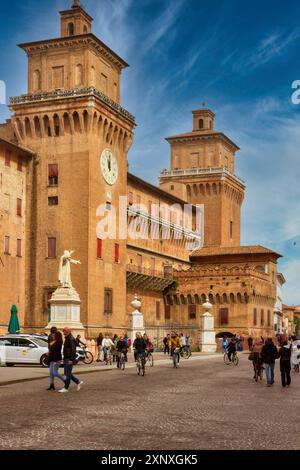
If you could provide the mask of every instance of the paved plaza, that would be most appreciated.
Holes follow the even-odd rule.
[[[125,372],[113,369],[104,373],[100,370],[81,376],[85,384],[79,394],[73,385],[69,394],[62,395],[55,392],[45,392],[49,380],[44,379],[23,383],[0,386],[1,415],[0,422],[0,449],[97,449],[101,450],[150,449],[158,450],[179,449],[299,449],[299,410],[300,375],[292,375],[292,385],[290,389],[281,390],[278,363],[276,371],[276,382],[272,388],[267,388],[264,383],[253,383],[251,367],[246,355],[240,355],[241,361],[238,367],[224,365],[220,355],[195,357],[183,362],[179,369],[174,370],[169,360],[160,360],[153,369],[148,368],[145,378],[137,376],[132,363]]]

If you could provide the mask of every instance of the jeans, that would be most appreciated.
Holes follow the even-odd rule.
[[[179,349],[177,348],[175,348],[171,347],[171,351],[170,356],[172,357],[175,351],[175,349]],[[180,361],[180,353],[178,353],[178,364]]]
[[[267,382],[268,385],[272,385],[274,382],[274,371],[275,363],[267,364],[265,363],[264,365],[266,374],[266,378]]]
[[[54,380],[56,376],[58,378],[62,381],[65,382],[65,380],[63,376],[59,373],[59,369],[61,364],[61,361],[57,361],[55,362],[50,362],[50,384],[54,384]]]
[[[107,361],[108,351],[109,353],[110,348],[108,347],[103,346],[105,347],[103,347],[104,361]]]
[[[287,384],[288,387],[291,383],[291,377],[290,372],[291,374],[291,368],[290,361],[282,361],[280,365],[281,375],[282,385],[284,388]]]
[[[66,379],[65,382],[65,389],[68,389],[70,385],[71,380],[72,381],[78,385],[80,382],[80,380],[73,375],[72,372],[73,367],[73,363],[69,364],[68,365],[69,360],[64,360],[64,367]]]
[[[169,356],[170,352],[170,348],[168,344],[164,344],[164,354],[168,354]]]

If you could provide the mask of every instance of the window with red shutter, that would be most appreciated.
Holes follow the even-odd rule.
[[[10,254],[10,238],[9,236],[5,236],[4,241],[4,253],[6,254]]]
[[[115,263],[119,263],[120,261],[120,248],[119,244],[115,244]]]
[[[48,258],[56,258],[56,238],[52,237],[48,238]]]
[[[169,305],[165,305],[165,320],[170,320],[171,318],[171,306]]]
[[[253,312],[253,325],[256,326],[257,324],[257,309],[255,308]]]
[[[12,152],[7,150],[5,153],[5,166],[6,166],[10,167],[11,165],[11,158]]]
[[[49,164],[48,167],[48,182],[49,186],[54,186],[58,185],[58,165],[56,164]]]
[[[23,217],[22,216],[22,199],[19,199],[18,197],[17,202],[17,216]]]
[[[143,262],[142,255],[138,254],[137,256],[138,272],[141,273],[142,273],[142,264]]]
[[[18,171],[22,172],[23,166],[23,162],[22,157],[18,157],[17,168]]]
[[[133,205],[133,193],[131,192],[129,192],[128,197],[128,203],[129,205]]]
[[[101,259],[102,257],[102,240],[98,238],[97,241],[97,258]]]
[[[268,326],[271,326],[271,314],[270,310],[268,310],[267,315]]]
[[[265,310],[261,309],[261,326],[264,326],[264,311]]]
[[[196,305],[194,304],[192,304],[188,306],[189,319],[192,320],[196,319]]]
[[[104,293],[104,313],[107,314],[112,314],[113,312],[113,290],[108,288],[105,288]]]
[[[222,326],[228,325],[229,317],[229,312],[228,308],[222,308],[219,310],[220,324]]]
[[[141,201],[141,196],[139,195],[137,195],[136,206],[137,204],[137,209],[140,209]]]
[[[158,320],[159,322],[160,318],[160,301],[156,301],[156,320]]]
[[[22,255],[22,243],[21,239],[17,239],[17,257],[21,257]]]

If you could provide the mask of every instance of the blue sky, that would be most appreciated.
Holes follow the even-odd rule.
[[[228,134],[241,148],[237,158],[236,173],[246,181],[247,189],[243,210],[242,244],[262,244],[282,253],[284,257],[279,267],[287,279],[284,292],[284,302],[300,305],[299,279],[300,273],[300,107],[292,104],[292,82],[300,78],[300,2],[289,0],[284,4],[278,0],[208,0],[82,0],[82,4],[94,18],[93,32],[127,61],[132,66],[124,72],[122,82],[122,105],[135,115],[138,125],[134,144],[129,155],[130,171],[156,184],[160,169],[169,167],[169,148],[164,137],[192,129],[191,110],[200,107],[202,102],[216,112],[216,128]],[[26,56],[16,47],[17,43],[59,36],[59,10],[70,6],[72,0],[1,0],[0,33],[0,79],[6,82],[8,96],[26,93]],[[8,108],[0,105],[0,121],[9,116]]]

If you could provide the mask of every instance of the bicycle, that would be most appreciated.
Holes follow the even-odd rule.
[[[189,346],[184,346],[181,351],[180,356],[185,359],[189,359],[191,356],[191,350]]]
[[[149,363],[150,367],[153,367],[154,365],[154,360],[153,355],[151,350],[147,350],[146,363],[146,364]]]
[[[137,374],[140,375],[145,376],[145,365],[146,359],[145,361],[145,356],[141,354],[138,354],[136,360],[136,366]]]
[[[122,351],[121,354],[117,363],[117,367],[122,370],[124,371],[126,366],[126,356]]]
[[[234,352],[231,357],[232,358],[230,362],[228,355],[228,354],[226,351],[224,354],[223,360],[224,358],[224,363],[227,365],[234,364],[236,367],[239,363],[239,359],[237,353],[238,352]]]
[[[82,362],[87,365],[91,364],[94,360],[93,354],[89,351],[87,350],[86,346],[82,346],[84,347],[77,347],[76,350],[76,358],[75,363]]]
[[[180,356],[180,348],[176,348],[173,352],[172,358],[173,362],[173,366],[174,368],[178,368]]]

